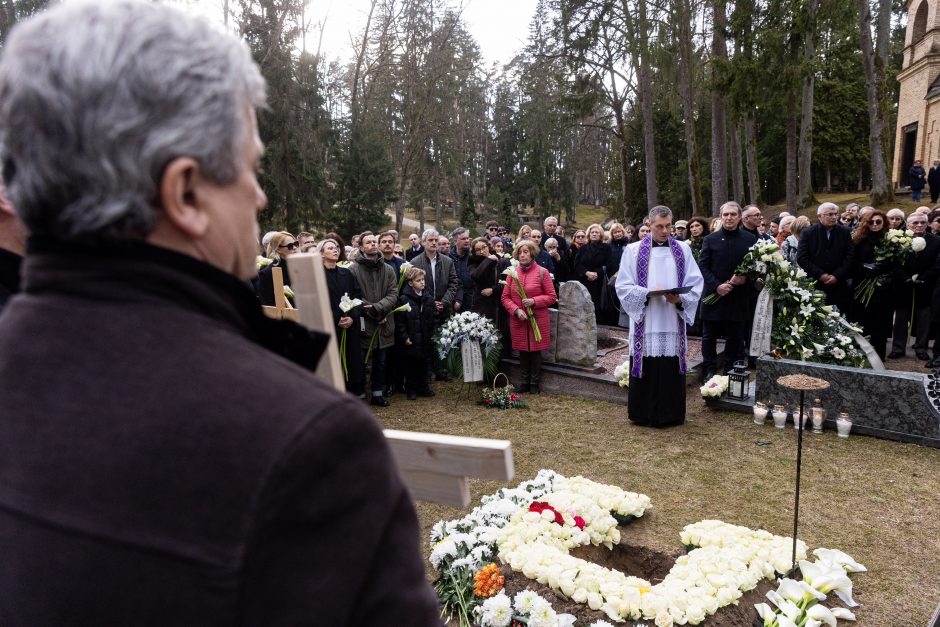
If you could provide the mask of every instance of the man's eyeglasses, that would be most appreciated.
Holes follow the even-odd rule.
[[[299,243],[295,241],[288,244],[283,245],[279,245],[278,248],[286,248],[290,250],[292,250],[297,248],[301,245]]]

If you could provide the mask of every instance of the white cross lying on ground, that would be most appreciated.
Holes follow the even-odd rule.
[[[514,468],[510,441],[389,430],[385,434],[402,477],[415,499],[466,508],[470,502],[468,477],[505,481],[513,478]],[[323,266],[319,253],[297,253],[288,258],[295,297],[296,309],[290,308],[284,296],[281,268],[273,268],[275,298],[277,306],[264,308],[267,315],[274,318],[285,318],[297,321],[309,328],[330,335],[329,345],[318,366],[316,374],[344,392],[345,387]]]

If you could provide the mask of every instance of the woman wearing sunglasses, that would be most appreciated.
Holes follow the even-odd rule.
[[[269,241],[266,251],[266,256],[274,262],[260,270],[258,276],[258,296],[263,306],[275,306],[273,267],[279,267],[282,271],[284,287],[290,287],[290,278],[285,258],[299,251],[299,243],[295,237],[287,232],[277,232]],[[287,299],[293,305],[291,298]]]
[[[875,210],[862,218],[852,236],[854,246],[853,271],[853,285],[857,286],[868,278],[882,277],[879,285],[867,303],[859,299],[853,299],[850,317],[862,326],[864,335],[869,336],[871,344],[882,361],[886,358],[887,340],[891,333],[892,299],[888,297],[890,293],[892,268],[875,261],[875,251],[888,229],[886,214],[879,210]]]

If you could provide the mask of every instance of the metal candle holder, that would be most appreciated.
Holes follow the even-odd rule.
[[[796,481],[794,515],[792,558],[792,568],[796,568],[796,560],[800,491],[802,445],[804,428],[803,419],[804,404],[806,391],[820,391],[830,388],[828,381],[800,374],[778,377],[777,383],[786,388],[800,391],[799,416],[794,413],[794,418],[797,424],[798,435],[797,446]]]

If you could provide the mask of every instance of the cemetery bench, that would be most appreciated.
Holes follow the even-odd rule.
[[[390,430],[384,432],[400,474],[415,499],[464,508],[470,504],[469,477],[509,482],[515,474],[510,441]],[[284,294],[282,269],[273,267],[275,307],[264,307],[265,314],[272,318],[294,320],[310,329],[330,335],[327,349],[319,362],[316,374],[343,392],[345,387],[322,262],[319,253],[296,253],[288,258],[297,308],[291,307]]]

